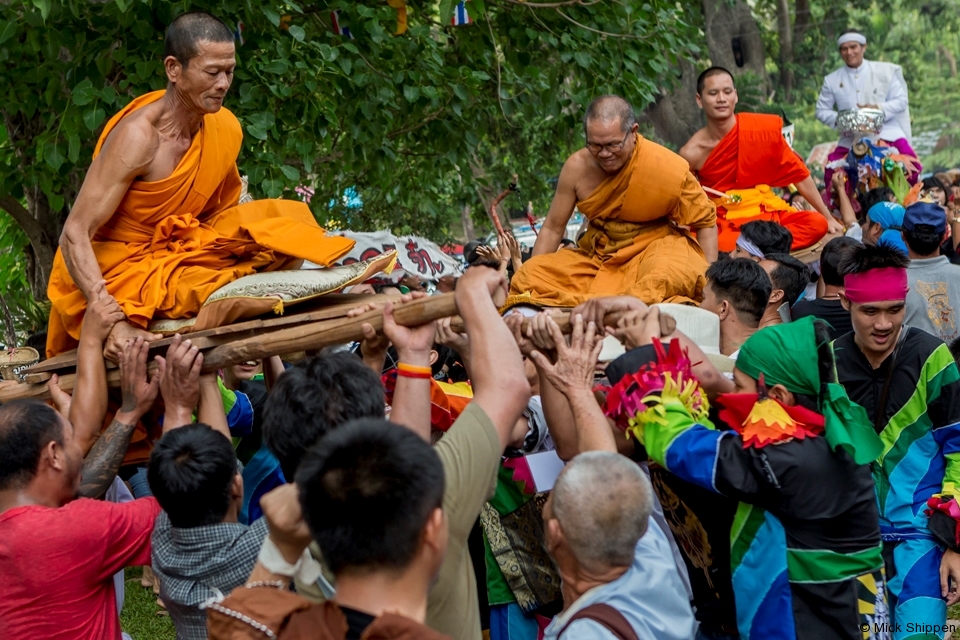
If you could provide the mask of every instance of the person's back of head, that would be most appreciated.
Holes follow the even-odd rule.
[[[703,306],[709,310],[723,316],[721,307],[725,301],[733,310],[742,324],[752,328],[757,328],[763,315],[772,291],[772,285],[769,277],[758,263],[746,258],[717,260],[706,271],[707,287]]]
[[[904,253],[890,246],[870,245],[855,247],[846,253],[840,263],[839,268],[840,274],[845,277],[849,275],[857,275],[878,269],[905,269],[910,261]]]
[[[613,568],[629,567],[633,562],[636,544],[646,531],[653,504],[652,488],[645,474],[635,462],[614,452],[593,451],[577,455],[566,466],[558,478],[544,513],[548,549],[558,562],[565,562],[565,547],[580,566],[591,572],[602,573]]]
[[[846,254],[854,248],[863,247],[862,243],[850,237],[840,236],[830,240],[823,248],[820,259],[820,269],[824,284],[839,287],[843,287],[843,278],[839,271],[839,265]]]
[[[198,46],[201,42],[224,43],[234,43],[234,35],[231,31],[221,20],[210,14],[202,11],[183,13],[172,21],[165,32],[164,53],[164,58],[171,56],[177,59],[185,69],[191,60],[199,54]]]
[[[768,263],[776,263],[768,273],[773,286],[773,290],[782,290],[784,294],[782,302],[787,302],[791,307],[799,300],[810,281],[810,272],[807,266],[802,262],[788,254],[771,254],[761,263],[761,267]]]
[[[147,467],[147,476],[151,491],[169,518],[172,526],[180,528],[191,528],[223,522],[237,493],[242,496],[236,457],[231,441],[222,434],[203,424],[191,424],[168,431],[155,445]]]
[[[770,221],[756,220],[748,222],[741,227],[741,236],[748,240],[759,249],[765,255],[774,254],[789,253],[793,240],[792,233],[786,228],[781,225]]]
[[[921,259],[937,257],[940,253],[940,247],[945,237],[947,229],[947,215],[945,209],[938,204],[924,201],[918,201],[905,209],[902,227],[902,237],[912,257]]]
[[[50,453],[51,445],[60,450],[64,448],[67,434],[59,414],[51,407],[41,402],[33,400],[16,400],[0,406],[0,491],[21,489],[29,484],[37,474],[45,452]]]
[[[438,455],[428,443],[408,429],[381,419],[352,420],[325,437],[305,454],[296,476],[305,520],[329,567],[338,577],[346,573],[359,577],[374,572],[402,573],[419,560],[428,563],[423,567],[429,575],[438,571],[445,552],[447,536],[446,521],[441,511],[445,485],[444,469]]]
[[[362,418],[383,418],[385,407],[384,389],[379,377],[355,355],[347,352],[324,352],[289,369],[280,378],[268,397],[264,411],[262,428],[265,445],[278,459],[284,475],[288,480],[293,478],[304,452],[333,429],[351,420]]]

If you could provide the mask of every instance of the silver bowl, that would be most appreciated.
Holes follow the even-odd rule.
[[[837,128],[844,137],[851,136],[855,137],[865,135],[877,135],[881,132],[885,118],[882,110],[869,108],[859,108],[861,109],[844,110],[839,112],[836,124]]]

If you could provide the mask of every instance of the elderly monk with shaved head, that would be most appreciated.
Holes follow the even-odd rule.
[[[266,199],[238,206],[242,185],[236,162],[242,140],[240,121],[222,105],[236,66],[233,34],[220,20],[205,12],[181,14],[166,30],[164,60],[167,88],[138,97],[106,124],[95,150],[93,161],[65,224],[47,291],[52,307],[46,352],[52,356],[76,347],[84,313],[101,280],[106,282],[105,295],[115,298],[127,317],[113,327],[104,352],[114,360],[127,340],[138,337],[153,341],[159,337],[146,331],[154,318],[188,318],[196,316],[208,296],[227,283],[254,272],[296,267],[303,258],[326,266],[351,249],[354,241],[325,235],[304,203]]]
[[[586,146],[569,157],[561,171],[554,199],[535,245],[532,256],[513,278],[507,306],[526,304],[555,307],[574,307],[593,297],[631,295],[651,304],[661,302],[698,302],[702,297],[706,268],[717,256],[716,210],[690,172],[687,161],[667,149],[640,136],[632,107],[622,98],[610,95],[597,98],[588,106],[584,119]],[[589,226],[575,247],[557,250],[575,206],[589,219]]]

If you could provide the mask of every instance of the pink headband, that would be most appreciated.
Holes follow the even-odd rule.
[[[844,279],[845,295],[851,301],[858,304],[866,304],[876,302],[892,300],[904,300],[909,290],[906,269],[897,267],[871,269],[861,273],[845,275]]]

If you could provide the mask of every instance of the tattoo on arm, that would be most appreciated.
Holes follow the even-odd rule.
[[[114,419],[97,440],[83,462],[79,496],[98,499],[102,497],[113,481],[116,475],[128,447],[131,435],[135,428],[136,424],[128,425]]]

